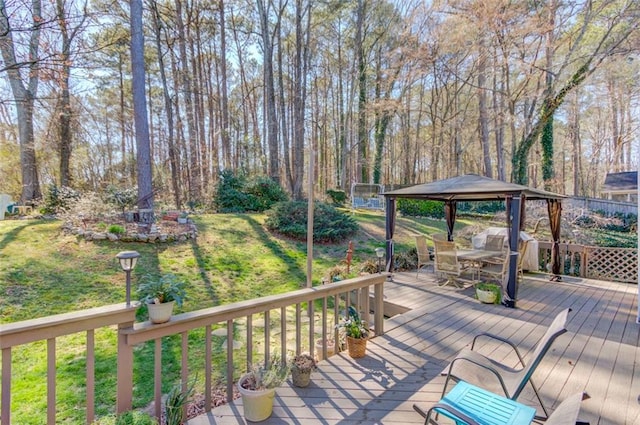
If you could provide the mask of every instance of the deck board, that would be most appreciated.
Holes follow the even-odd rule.
[[[473,336],[481,332],[497,333],[512,338],[525,353],[531,350],[555,315],[564,308],[571,307],[567,333],[560,336],[535,373],[534,378],[548,407],[555,408],[563,398],[578,391],[586,391],[593,397],[583,403],[580,419],[591,424],[640,424],[640,348],[640,325],[636,324],[637,286],[565,277],[565,282],[551,283],[542,275],[527,277],[519,289],[517,309],[481,304],[476,301],[470,288],[460,290],[437,286],[433,274],[421,272],[418,278],[414,272],[394,274],[394,281],[385,283],[385,300],[412,309],[385,321],[385,334],[369,340],[366,358],[354,360],[343,354],[335,355],[319,363],[319,370],[312,375],[312,385],[303,389],[292,387],[288,383],[278,389],[272,416],[262,424],[341,424],[420,424],[424,421],[412,408],[414,402],[426,408],[440,399],[444,381],[441,373],[458,351],[471,344]],[[241,399],[188,421],[189,425],[244,424]],[[505,346],[481,340],[476,349],[508,364],[516,363]],[[519,400],[540,409],[531,390],[526,390]]]

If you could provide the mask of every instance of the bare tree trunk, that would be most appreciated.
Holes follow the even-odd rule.
[[[479,117],[478,121],[484,170],[485,177],[493,178],[492,162],[490,152],[489,127],[488,119],[487,102],[486,73],[486,56],[487,54],[485,44],[484,35],[480,34],[478,60],[478,107]]]
[[[138,209],[153,209],[154,199],[152,184],[152,175],[150,151],[149,130],[147,115],[145,88],[144,43],[143,35],[142,14],[142,0],[131,0],[131,24],[131,50],[132,72],[132,87],[137,158]],[[153,222],[153,213],[142,215],[140,219],[149,224]]]
[[[221,131],[222,153],[224,168],[230,168],[232,163],[229,122],[228,89],[227,84],[227,70],[226,66],[227,58],[225,15],[225,5],[224,0],[219,0],[220,42],[220,79],[221,101]]]
[[[41,0],[32,0],[32,11],[33,29],[30,34],[28,63],[21,65],[17,64],[11,28],[4,0],[0,0],[0,49],[16,106],[20,145],[20,155],[22,186],[21,202],[30,202],[41,198],[37,168],[33,123],[34,101],[37,91],[39,79],[38,62],[38,50],[40,39],[40,26],[42,21],[41,10]],[[20,65],[29,67],[27,87],[23,82],[20,73]]]
[[[294,66],[294,102],[293,117],[294,135],[292,144],[293,168],[293,177],[292,196],[295,201],[303,199],[304,161],[305,121],[306,89],[309,57],[308,55],[311,15],[311,2],[307,1],[303,6],[302,0],[296,0],[296,17],[295,21],[296,33],[296,46]],[[313,199],[313,193],[308,194],[309,199]],[[306,26],[303,30],[303,24],[305,18],[306,20]],[[311,171],[309,177],[314,175]],[[310,147],[310,155],[312,155]]]
[[[272,38],[269,31],[268,11],[265,7],[263,0],[257,0],[258,8],[258,12],[260,17],[261,33],[263,43],[264,53],[263,69],[264,73],[266,122],[269,163],[269,175],[272,180],[279,184],[280,182],[280,167],[279,152],[278,127],[276,110],[275,87],[272,56],[273,54],[273,47]],[[278,17],[278,23],[281,16],[279,12]]]
[[[71,37],[69,33],[68,24],[65,14],[64,4],[63,0],[56,0],[57,20],[60,29],[62,40],[62,46],[60,55],[61,67],[61,72],[59,80],[60,90],[58,125],[59,160],[60,186],[71,186],[70,162],[72,143],[71,120],[72,115],[70,101],[69,83],[70,73],[70,53]]]
[[[369,183],[368,154],[368,142],[366,124],[367,86],[366,71],[366,67],[364,55],[364,36],[363,31],[365,15],[366,0],[358,0],[356,23],[356,32],[354,50],[355,50],[356,58],[358,89],[358,139],[357,143],[358,149],[358,160],[356,167],[359,172],[360,183]]]
[[[185,105],[185,111],[187,123],[187,133],[189,152],[189,200],[193,201],[199,199],[200,195],[200,183],[201,177],[199,169],[197,131],[194,115],[192,82],[190,76],[189,64],[186,46],[187,42],[186,37],[182,14],[182,0],[175,0],[176,10],[176,25],[178,32],[178,40],[180,59],[180,72],[181,81],[184,93]]]
[[[167,130],[168,154],[170,163],[172,187],[174,194],[174,201],[176,208],[181,209],[181,203],[179,181],[179,153],[176,148],[175,144],[173,108],[166,77],[164,59],[161,44],[161,24],[156,2],[155,0],[150,2],[153,12],[153,18],[156,47],[158,55],[158,63],[161,81],[163,89],[163,95],[166,117],[167,115]]]

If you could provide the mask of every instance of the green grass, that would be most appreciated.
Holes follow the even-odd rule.
[[[142,255],[132,277],[133,286],[145,274],[174,273],[186,282],[187,298],[181,311],[189,311],[296,289],[306,285],[306,243],[283,239],[270,234],[263,227],[265,216],[261,214],[194,215],[199,232],[197,240],[172,244],[148,244],[99,241],[93,242],[62,233],[59,221],[17,220],[0,221],[0,323],[7,323],[121,302],[125,300],[125,277],[115,257],[120,250],[136,250]],[[13,424],[38,425],[46,422],[46,342],[42,341],[13,349],[12,392]],[[85,345],[83,333],[57,339],[58,410],[56,424],[82,424],[84,415]],[[108,328],[96,331],[96,362],[97,414],[102,417],[113,413],[115,403],[116,329]],[[362,230],[354,237],[353,270],[367,260],[375,260],[374,249],[385,244],[384,216],[381,212],[358,212],[354,215]],[[150,343],[136,346],[134,362],[134,406],[143,408],[151,401],[153,392],[153,347]],[[412,234],[446,232],[445,221],[398,217],[395,239],[396,253],[415,247]],[[348,245],[346,241],[335,245],[314,244],[313,283],[318,283],[327,270],[345,258]],[[180,340],[174,337],[163,339],[163,391],[167,392],[179,378]],[[204,364],[204,328],[189,333],[189,364]],[[214,369],[224,371],[225,353],[221,348],[222,340],[214,338]],[[477,219],[458,218],[455,231],[464,233],[466,226],[473,226]],[[242,356],[236,356],[238,371],[244,368]],[[485,222],[484,226],[505,224]],[[240,337],[241,330],[237,328],[233,331]]]

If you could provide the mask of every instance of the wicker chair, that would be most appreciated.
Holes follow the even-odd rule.
[[[462,264],[458,261],[457,254],[454,242],[434,240],[435,254],[434,271],[439,274],[446,276],[448,278],[439,285],[441,286],[452,285],[461,289],[463,286],[459,281],[461,274],[469,268],[467,266]]]
[[[418,278],[419,273],[422,268],[430,267],[434,270],[434,264],[427,246],[426,240],[426,236],[422,235],[417,235],[419,236],[415,236],[416,244],[416,248],[418,259],[416,278]]]

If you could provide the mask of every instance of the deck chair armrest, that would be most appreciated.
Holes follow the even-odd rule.
[[[425,425],[430,419],[431,414],[433,410],[437,409],[440,413],[445,414],[444,412],[447,412],[447,414],[455,418],[456,424],[460,424],[462,420],[462,422],[469,425],[481,425],[481,424],[469,416],[452,406],[447,404],[441,403],[436,403],[427,413]]]
[[[488,365],[477,362],[470,358],[466,357],[460,357],[453,360],[450,365],[447,374],[453,379],[457,381],[461,379],[456,376],[450,372],[453,370],[455,362],[465,361],[473,364],[492,373],[497,379],[500,384],[505,395],[510,399],[510,394],[500,372],[494,368]]]
[[[514,351],[519,359],[520,363],[524,367],[525,365],[523,357],[514,343],[507,339],[503,337],[494,334],[488,333],[482,333],[475,336],[472,341],[471,350],[473,350],[477,339],[483,337],[496,340],[506,344],[510,346]]]

